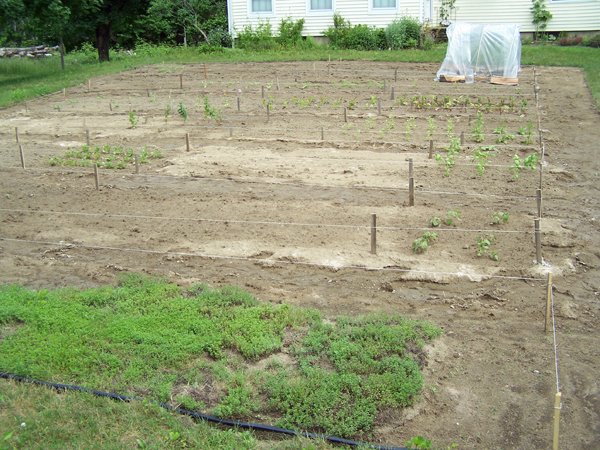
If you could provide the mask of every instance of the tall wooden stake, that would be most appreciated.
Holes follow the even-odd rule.
[[[190,150],[190,144],[189,133],[186,133],[185,135],[186,151],[189,152]]]
[[[395,98],[395,90],[394,86],[391,87],[390,100],[394,100]]]
[[[240,112],[240,98],[238,95],[237,100],[237,111]]]
[[[91,91],[91,81],[92,80],[88,79],[88,92]]]
[[[19,148],[21,164],[23,169],[25,169],[25,163],[24,152],[23,148],[21,144],[19,144]]]
[[[261,86],[261,98],[263,98],[264,100],[265,94],[265,90],[264,86],[265,85]]]
[[[204,63],[203,66],[204,75],[204,79],[206,80],[208,79],[207,68],[206,63]]]
[[[537,217],[540,218],[542,217],[542,191],[539,187],[537,190],[536,188],[536,195],[537,213]]]
[[[395,68],[394,75],[394,82],[398,82],[397,81],[398,68]]]
[[[183,89],[183,74],[179,74],[180,88],[181,89]]]
[[[95,186],[96,190],[99,190],[99,180],[98,165],[96,164],[94,164],[94,172]]]
[[[90,134],[89,129],[86,129],[86,144],[89,149],[90,146]]]
[[[321,127],[321,141],[325,140],[324,139],[324,129],[325,128]]]
[[[542,264],[541,239],[540,220],[541,219],[538,218],[534,219],[535,240],[536,256],[536,260],[537,264]]]
[[[434,142],[433,140],[429,140],[429,152],[428,159],[432,159],[433,157],[434,146]]]
[[[377,98],[377,103],[378,115],[381,115],[381,99],[379,98]]]
[[[547,275],[547,298],[545,316],[544,330],[547,334],[552,328],[551,321],[552,295],[552,291],[553,287],[552,282],[552,273],[549,272]]]
[[[346,124],[348,120],[347,119],[347,107],[344,107],[344,121]]]
[[[413,160],[411,157],[409,160],[409,206],[414,206],[414,177]]]
[[[561,392],[557,392],[555,396],[554,411],[553,434],[553,450],[559,450],[559,438],[560,422],[561,400]]]
[[[139,155],[137,154],[134,155],[135,169],[135,173],[139,175],[140,167]]]
[[[377,232],[376,222],[377,222],[375,213],[371,213],[371,226],[370,230],[371,234],[371,251],[370,249],[371,254],[376,254],[377,252],[377,240],[376,236]]]
[[[18,144],[20,142],[19,139],[19,134],[18,127],[15,127],[15,133],[16,143]]]
[[[465,135],[464,131],[461,131],[460,138],[460,142],[461,146],[464,146],[465,142]]]
[[[268,102],[266,105],[267,122],[269,122],[270,118],[270,106]]]

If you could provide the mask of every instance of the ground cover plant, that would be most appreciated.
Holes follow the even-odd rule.
[[[138,275],[127,275],[118,286],[77,291],[72,289],[31,291],[17,286],[3,286],[0,290],[0,329],[4,338],[0,343],[0,370],[41,379],[75,384],[154,399],[229,417],[248,418],[259,416],[286,426],[348,436],[364,435],[372,429],[376,415],[384,408],[409,406],[424,385],[419,365],[421,347],[441,333],[439,329],[425,322],[408,320],[395,315],[340,318],[334,323],[325,323],[317,311],[260,303],[247,293],[235,288],[212,289],[199,285],[184,289],[163,281]]]
[[[49,158],[49,165],[54,166],[81,167],[90,167],[96,164],[99,168],[110,169],[124,169],[135,162],[135,149],[118,146],[107,145],[101,146],[91,146],[85,145],[78,149],[72,149],[67,151],[61,156],[57,156]],[[144,164],[153,159],[161,159],[163,156],[160,150],[149,150],[144,147],[137,153],[139,157],[139,163]]]

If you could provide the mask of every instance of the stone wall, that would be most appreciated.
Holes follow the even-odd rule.
[[[0,48],[0,58],[39,58],[52,56],[55,53],[59,53],[59,47],[57,46],[52,47],[44,46],[32,46],[34,47],[14,48]]]

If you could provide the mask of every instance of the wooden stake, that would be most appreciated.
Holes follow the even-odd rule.
[[[91,89],[91,81],[89,78],[88,83],[88,93]]]
[[[181,89],[183,89],[183,75],[181,74],[179,74],[180,88]]]
[[[138,174],[139,174],[140,164],[139,159],[139,155],[137,154],[134,155],[135,169],[135,173]]]
[[[63,98],[66,98],[66,88],[63,88],[62,92],[63,90]]]
[[[230,127],[229,130],[229,136],[230,138],[233,137],[233,128]]]
[[[537,212],[537,217],[540,218],[542,217],[542,190],[538,188],[537,190],[536,188],[536,194]]]
[[[465,135],[464,131],[461,131],[460,140],[461,147],[462,146],[464,146],[465,142]]]
[[[324,139],[324,129],[325,128],[321,127],[321,141],[325,140]]]
[[[18,127],[15,127],[15,134],[16,142],[18,145],[20,141],[19,140],[19,134]]]
[[[547,333],[552,329],[551,322],[552,295],[552,291],[553,287],[552,282],[552,274],[549,272],[547,275],[547,299],[545,316],[544,331]]]
[[[344,107],[344,122],[348,123],[346,122],[348,121],[347,119],[347,107]]]
[[[261,98],[263,98],[264,100],[265,92],[264,86],[265,85],[261,86]]]
[[[381,115],[381,102],[380,98],[377,98],[377,105],[378,111],[378,115]]]
[[[150,91],[151,90],[147,89],[147,97],[150,97]]]
[[[280,87],[279,78],[277,75],[276,80],[276,89],[279,90],[280,90]]]
[[[237,100],[237,111],[240,112],[240,98],[238,95]]]
[[[204,77],[204,79],[207,80],[208,78],[207,71],[207,67],[205,62],[203,65]]]
[[[543,166],[541,162],[538,164],[539,172],[539,187],[540,191],[542,189],[543,171]]]
[[[185,136],[186,147],[186,151],[189,152],[190,150],[190,144],[189,133],[186,133]]]
[[[109,101],[109,109],[112,113],[113,108],[112,105],[112,101]]]
[[[387,84],[385,78],[383,81],[383,92],[386,92],[387,90]]]
[[[376,214],[372,212],[371,217],[371,226],[370,230],[371,234],[371,251],[370,249],[371,254],[376,254],[377,252],[377,245],[376,240],[377,240],[376,236],[377,232],[376,221]]]
[[[266,105],[267,121],[268,123],[270,119],[270,106],[268,102]]]
[[[394,100],[395,98],[395,89],[393,85],[391,88],[390,100]]]
[[[23,169],[25,169],[25,165],[24,152],[23,148],[21,144],[19,144],[19,148],[21,164]]]
[[[413,159],[409,157],[409,206],[414,206],[414,176],[413,163]]]
[[[89,129],[86,129],[86,144],[89,149],[90,146],[90,134]]]
[[[557,392],[555,396],[554,411],[553,434],[553,450],[559,450],[559,440],[560,418],[560,413],[562,405],[561,404],[561,392]]]
[[[98,165],[96,164],[94,164],[94,170],[95,186],[96,190],[99,190],[99,180]]]
[[[536,218],[535,220],[534,218],[535,241],[536,255],[536,260],[537,264],[542,264],[541,241],[540,219]]]
[[[394,82],[398,82],[397,81],[398,68],[395,68],[394,75]]]
[[[433,140],[429,140],[429,153],[428,158],[431,159],[433,158],[434,145],[434,141]]]

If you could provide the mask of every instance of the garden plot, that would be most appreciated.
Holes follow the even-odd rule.
[[[17,281],[32,285],[91,284],[113,279],[118,270],[137,270],[169,276],[181,282],[196,280],[219,284],[240,284],[265,299],[315,306],[331,314],[394,310],[440,322],[450,333],[432,352],[429,391],[414,412],[384,420],[376,435],[386,442],[401,441],[407,434],[425,434],[443,442],[485,447],[517,447],[535,433],[534,446],[548,446],[547,402],[552,400],[552,386],[545,338],[531,324],[540,324],[545,269],[564,276],[572,296],[585,295],[596,280],[577,285],[580,263],[595,266],[597,257],[588,252],[584,230],[596,229],[585,220],[597,214],[597,202],[583,190],[593,189],[595,162],[586,156],[597,133],[597,117],[582,103],[566,115],[589,125],[587,136],[575,133],[570,123],[551,120],[564,115],[565,97],[549,95],[572,72],[541,70],[541,110],[536,109],[533,68],[524,68],[518,87],[434,83],[435,65],[332,61],[314,63],[171,65],[150,67],[96,80],[40,100],[10,108],[0,114],[2,182],[2,281]],[[537,264],[533,222],[538,216],[536,197],[539,187],[543,192],[542,253],[545,265]],[[564,293],[564,317],[580,317],[585,307]],[[542,161],[537,133],[540,118],[547,157]],[[413,166],[414,206],[410,206],[409,159]],[[376,214],[376,247],[372,247],[371,214]],[[572,356],[572,376],[579,376],[582,366]],[[99,166],[99,190],[94,185],[93,163]],[[27,170],[21,169],[15,127]],[[504,432],[509,423],[520,425],[515,435]],[[523,413],[524,404],[538,408],[530,417]],[[580,432],[588,444],[593,438],[582,424]],[[489,393],[499,386],[516,386],[504,392]],[[583,175],[573,171],[584,160]],[[392,424],[403,422],[406,428],[395,430]]]

